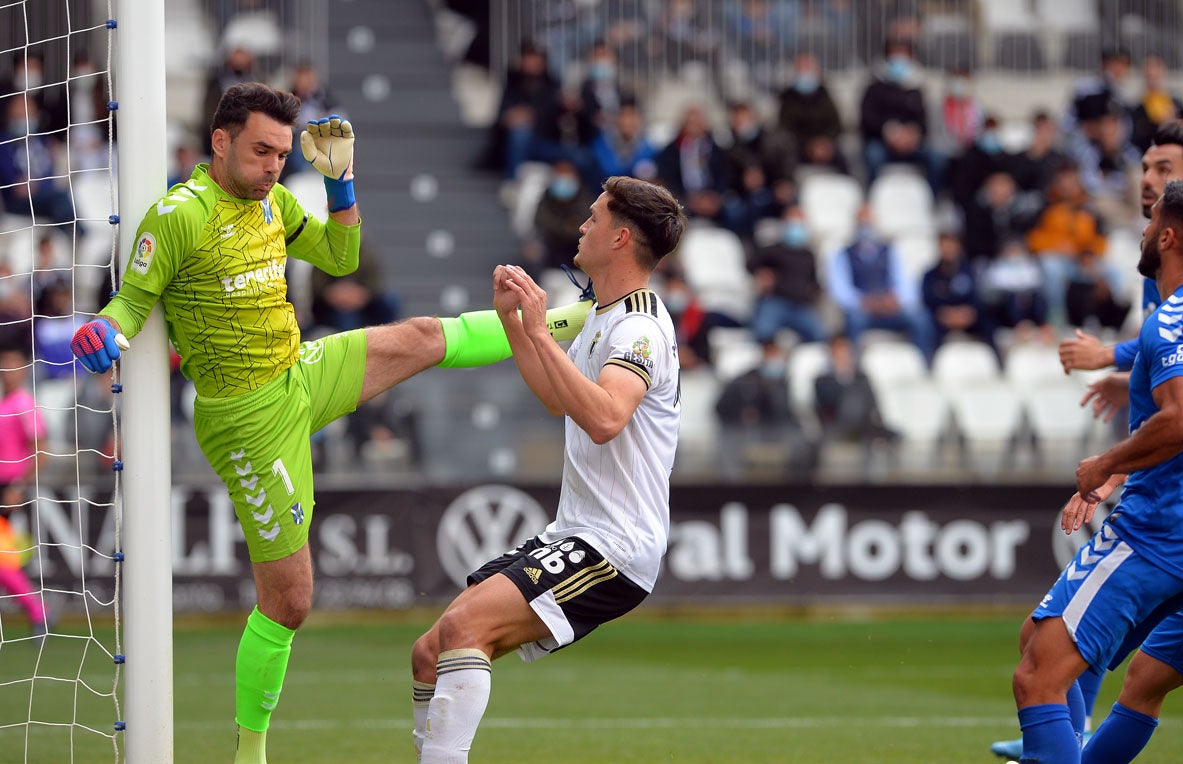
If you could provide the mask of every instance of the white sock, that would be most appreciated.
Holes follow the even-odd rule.
[[[417,755],[417,761],[420,761],[426,734],[429,704],[435,690],[435,685],[413,680],[413,712],[414,724],[413,737]]]
[[[460,649],[441,652],[437,662],[437,680],[435,692],[430,702],[421,759],[422,764],[466,764],[475,733],[488,704],[491,687],[491,665],[488,656],[478,649]]]

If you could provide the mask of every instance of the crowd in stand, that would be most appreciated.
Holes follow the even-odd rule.
[[[844,113],[829,90],[821,55],[800,46],[781,62],[783,79],[760,82],[744,98],[724,100],[726,116],[712,120],[711,97],[726,91],[710,76],[699,80],[704,98],[684,101],[677,113],[649,111],[662,100],[636,79],[635,41],[611,25],[583,29],[606,35],[583,45],[584,55],[557,61],[545,21],[534,20],[539,39],[525,39],[507,75],[482,164],[505,179],[506,203],[513,205],[523,166],[552,168],[523,249],[525,261],[538,271],[568,263],[578,240],[575,229],[605,177],[630,174],[667,185],[681,200],[695,225],[730,230],[742,242],[755,295],[748,315],[731,315],[703,308],[677,255],[664,266],[663,294],[679,321],[684,368],[711,364],[711,330],[741,326],[773,357],[773,347],[847,337],[856,354],[867,329],[890,330],[910,339],[930,362],[941,343],[977,339],[1002,357],[1011,342],[1052,344],[1073,326],[1117,336],[1137,322],[1136,276],[1129,264],[1137,252],[1110,252],[1110,232],[1139,230],[1141,157],[1157,129],[1183,115],[1183,105],[1170,89],[1164,59],[1150,49],[1136,63],[1123,47],[1104,48],[1094,74],[1077,78],[1062,113],[1038,110],[1019,131],[1021,143],[1003,135],[1005,126],[975,92],[974,71],[968,64],[927,72],[917,59],[915,26],[903,24],[887,27],[881,53],[868,63],[856,113]],[[883,176],[902,172],[924,179],[932,196],[931,258],[919,264],[901,254],[889,221],[877,220],[872,193]],[[819,175],[851,177],[862,190],[863,203],[851,209],[846,235],[837,239],[812,220],[801,191]],[[740,49],[755,73],[762,49],[770,58],[783,47],[759,45],[762,33],[785,22],[774,14],[784,3],[725,3],[736,29],[752,36]],[[708,28],[678,22],[692,17],[700,3],[668,3],[669,41],[683,29],[678,55],[719,68],[719,46]],[[829,25],[841,24],[851,5],[839,2]],[[932,102],[933,80],[940,80],[940,97]],[[568,39],[561,51],[582,49]]]

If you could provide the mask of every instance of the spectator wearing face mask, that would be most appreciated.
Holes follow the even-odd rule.
[[[955,156],[971,147],[980,134],[985,118],[981,104],[974,92],[972,75],[968,67],[960,66],[952,72],[946,82],[946,89],[940,104],[940,111],[934,127],[934,145],[948,155]]]
[[[776,335],[783,329],[793,330],[803,342],[822,341],[826,335],[825,327],[819,310],[822,288],[818,278],[815,254],[810,244],[810,235],[803,210],[796,204],[785,210],[780,240],[756,248],[748,266],[753,275],[757,294],[750,326],[756,340],[766,346],[775,343]]]
[[[977,278],[957,235],[947,231],[941,233],[938,240],[938,259],[936,264],[923,275],[921,287],[923,300],[936,330],[938,347],[951,334],[961,334],[984,342],[994,347],[993,328],[979,301]]]
[[[68,191],[57,186],[53,145],[41,129],[39,122],[40,114],[36,100],[17,95],[8,97],[3,104],[4,124],[0,136],[0,194],[5,210],[12,214],[34,217],[34,223],[45,224],[51,223],[59,224],[72,223],[75,219],[73,201]],[[78,226],[79,234],[83,233],[83,226]]]
[[[857,233],[853,242],[830,257],[827,284],[831,296],[844,314],[847,332],[856,344],[866,329],[879,329],[902,332],[907,335],[930,363],[935,352],[935,333],[931,319],[921,303],[915,279],[909,277],[895,249],[877,234],[873,226],[873,212],[868,204],[859,209]]]
[[[797,148],[799,162],[805,165],[823,167],[844,173],[849,171],[846,160],[838,148],[838,140],[843,130],[842,120],[835,103],[824,83],[820,65],[815,55],[806,51],[796,54],[793,63],[794,76],[791,83],[779,93],[778,127],[790,137]]]
[[[608,125],[600,129],[590,148],[596,173],[596,185],[614,175],[629,176],[651,181],[656,175],[657,149],[650,143],[645,134],[643,117],[639,107],[635,102],[625,101]]]
[[[542,245],[541,268],[558,268],[564,264],[570,264],[577,250],[580,236],[580,226],[588,217],[590,207],[596,197],[581,179],[578,169],[572,161],[562,160],[555,163],[550,182],[537,207],[534,219],[534,229]]]
[[[620,81],[618,60],[614,49],[601,39],[593,45],[590,52],[585,76],[580,88],[580,100],[589,119],[600,129],[611,122],[622,106],[636,100],[634,95],[622,86]]]
[[[861,103],[859,124],[863,143],[863,157],[868,183],[873,183],[884,165],[890,163],[906,163],[921,166],[935,195],[942,190],[944,158],[928,144],[928,119],[925,101],[911,43],[901,41],[889,41],[885,47],[885,59],[864,92]]]
[[[975,198],[987,178],[995,173],[1005,171],[1010,165],[1010,159],[1003,150],[998,136],[999,122],[994,116],[990,115],[984,119],[980,130],[969,145],[953,160],[949,176],[949,190],[953,200],[963,213],[973,205]]]

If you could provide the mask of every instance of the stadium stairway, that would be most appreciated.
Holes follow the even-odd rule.
[[[486,138],[484,129],[465,125],[452,91],[450,66],[438,46],[432,8],[427,0],[392,3],[387,0],[334,1],[330,15],[328,78],[335,96],[345,105],[359,135],[357,147],[358,191],[367,242],[378,256],[387,282],[401,294],[406,315],[447,314],[491,304],[491,270],[498,263],[516,261],[519,246],[497,194],[501,180],[492,174],[475,172],[471,167]]]
[[[328,79],[335,96],[345,107],[359,134],[355,161],[358,169],[357,189],[367,243],[380,260],[386,283],[401,295],[404,315],[453,315],[464,310],[492,307],[491,272],[496,263],[517,262],[520,245],[498,196],[500,177],[471,169],[486,140],[485,129],[465,125],[453,94],[451,69],[439,47],[430,1],[335,0],[330,13]],[[488,368],[467,370],[428,370],[391,390],[391,405],[414,412],[417,449],[421,451],[410,479],[457,482],[509,476],[554,481],[561,470],[561,422],[545,415],[509,360]],[[355,486],[354,464],[338,462],[336,476]],[[389,472],[384,479],[409,479]]]

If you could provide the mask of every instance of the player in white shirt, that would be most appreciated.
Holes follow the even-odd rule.
[[[491,693],[491,661],[515,650],[528,662],[573,643],[600,625],[634,609],[654,587],[669,530],[669,484],[679,428],[679,369],[674,328],[668,312],[647,284],[659,261],[676,247],[687,222],[681,206],[667,189],[631,177],[610,177],[583,225],[575,263],[596,285],[597,300],[583,329],[566,352],[546,333],[546,293],[518,266],[500,265],[494,271],[494,300],[522,377],[551,414],[566,416],[564,468],[557,517],[542,533],[469,575],[469,585],[415,644],[412,653],[415,742],[422,764],[464,763]]]

